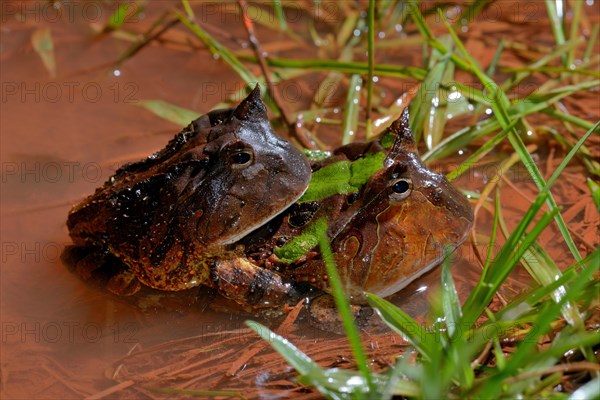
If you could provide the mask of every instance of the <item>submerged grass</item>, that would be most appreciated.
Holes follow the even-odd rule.
[[[574,14],[567,38],[561,2],[544,1],[556,47],[523,67],[501,67],[507,41],[501,40],[490,64],[484,69],[467,49],[455,29],[463,25],[448,23],[443,12],[414,1],[369,1],[363,13],[346,6],[340,8],[349,18],[340,21],[339,34],[327,48],[313,23],[309,28],[313,42],[318,43],[322,52],[342,49],[336,60],[265,57],[266,64],[281,76],[294,70],[298,77],[313,71],[328,72],[327,82],[349,82],[344,114],[328,121],[342,126],[341,142],[352,142],[362,127],[370,135],[372,112],[396,113],[394,102],[387,108],[377,104],[374,77],[409,78],[421,83],[411,107],[411,127],[429,150],[421,157],[426,161],[438,160],[466,147],[479,147],[447,176],[451,179],[458,178],[492,152],[503,154],[500,145],[509,145],[515,157],[503,160],[507,167],[520,160],[539,191],[515,228],[509,231],[503,217],[498,182],[481,192],[480,203],[494,215],[489,249],[481,259],[482,275],[465,302],[461,306],[451,272],[450,256],[442,263],[441,292],[432,301],[432,326],[424,326],[385,299],[366,293],[368,301],[383,321],[412,345],[412,350],[399,355],[394,366],[382,373],[371,370],[331,255],[331,250],[322,231],[318,243],[324,258],[335,299],[358,370],[323,369],[289,341],[254,321],[246,324],[270,344],[298,371],[301,383],[312,386],[328,398],[390,398],[397,395],[415,398],[514,398],[519,397],[600,398],[600,373],[594,351],[600,346],[599,333],[586,327],[586,321],[598,308],[600,251],[596,249],[583,258],[562,215],[564,211],[555,201],[552,186],[575,158],[582,161],[591,177],[586,180],[596,208],[600,208],[600,188],[595,180],[600,174],[597,163],[584,143],[599,132],[599,122],[588,121],[567,112],[562,102],[569,97],[600,86],[597,69],[598,60],[593,55],[598,25],[593,25],[591,40],[581,39],[582,2],[569,2]],[[536,122],[541,116],[556,123],[588,131],[578,138],[547,135],[570,151],[545,181],[523,132],[537,128]],[[230,50],[209,34],[195,18],[192,4],[182,0],[183,13],[176,11],[174,16],[248,84],[260,81],[243,62],[258,63],[256,58]],[[404,31],[409,24],[420,33],[405,40],[422,44],[425,55],[423,67],[392,65],[375,62],[374,48],[384,49],[396,42],[384,37],[398,26]],[[519,265],[524,265],[537,286],[499,305],[490,305],[512,271]],[[540,242],[540,235],[554,222],[574,261],[561,271]],[[192,112],[157,101],[145,101],[142,106],[163,117],[179,123],[191,117]],[[481,120],[443,137],[451,107]],[[509,97],[509,91],[536,74],[560,77],[554,81],[547,81],[533,93]],[[286,3],[272,2],[276,22],[271,25],[287,38],[299,40],[286,18]],[[559,391],[574,370],[586,372],[588,381],[571,394]],[[311,109],[296,112],[317,120],[319,113],[328,114],[320,93]],[[446,36],[435,35],[429,21],[432,17],[444,22]],[[477,86],[455,82],[457,69],[477,80]],[[469,5],[469,12],[479,14],[490,2],[478,0]],[[366,97],[365,124],[360,124],[362,94]],[[503,232],[506,239],[498,252],[491,251]],[[497,70],[504,75],[503,83],[492,79]],[[461,109],[451,104],[456,97],[462,98]],[[580,66],[571,68],[577,57],[582,57]],[[366,52],[366,62],[353,59]],[[571,363],[574,354],[580,357]]]

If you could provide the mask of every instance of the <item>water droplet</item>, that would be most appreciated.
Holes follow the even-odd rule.
[[[586,5],[591,6],[595,5],[594,4],[594,0],[586,0]]]
[[[361,87],[359,86],[361,85],[356,85],[355,88],[355,90],[359,91]]]
[[[349,132],[348,130],[348,135],[351,136],[355,135],[354,134],[354,131],[350,130]]]
[[[401,32],[403,30],[403,26],[400,24],[396,24],[395,27],[395,31],[397,32]]]
[[[315,121],[316,123],[320,123],[321,121],[321,117],[316,117]]]
[[[374,124],[376,128],[377,127],[390,120],[392,118],[388,116],[385,117],[383,117],[376,120],[375,120]]]
[[[213,54],[213,59],[216,60],[220,59],[220,55],[216,53]]]
[[[381,31],[383,32],[379,32],[378,35],[378,37],[381,39],[385,38],[386,34],[385,36],[385,32]]]
[[[564,16],[563,9],[564,8],[563,1],[561,0],[556,0],[555,4],[557,15],[560,20],[562,20]]]
[[[373,76],[372,78],[373,82],[378,82],[379,80],[378,76]]]
[[[529,130],[528,129],[527,134],[528,136],[532,136],[533,134],[533,132]]]
[[[487,108],[485,111],[485,112],[487,115],[491,115],[492,114],[492,110],[491,108]]]
[[[115,77],[119,77],[121,75],[121,71],[119,69],[115,69],[113,72],[113,74]]]
[[[339,107],[338,109],[337,107],[333,109],[333,113],[335,114],[339,113]]]
[[[428,286],[424,285],[422,286],[421,286],[414,292],[418,293],[422,293],[425,292],[428,288]]]
[[[461,155],[465,154],[464,153],[464,151],[465,150],[462,149],[458,150],[458,154]]]
[[[448,113],[446,117],[448,118],[446,119],[452,119],[453,118],[453,114]]]
[[[353,32],[353,35],[356,36],[360,36],[361,32],[359,29],[355,29]]]
[[[464,32],[468,32],[469,29],[467,25],[463,25],[461,28],[461,31]]]
[[[356,99],[353,99],[353,103],[356,104],[358,104],[358,99],[354,98]]]
[[[245,49],[248,48],[249,44],[248,42],[244,41],[241,43],[241,47]]]
[[[449,93],[448,97],[448,101],[454,101],[459,100],[462,96],[462,94],[461,93],[457,91],[452,91],[454,92]]]

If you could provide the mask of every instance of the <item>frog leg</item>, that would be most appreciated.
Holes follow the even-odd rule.
[[[62,261],[71,271],[77,275],[84,281],[108,290],[114,294],[121,296],[128,296],[137,293],[142,286],[133,273],[130,267],[113,255],[105,248],[93,246],[66,246],[61,255]]]
[[[345,331],[333,298],[330,294],[325,293],[310,300],[308,307],[308,321],[310,325],[320,330],[341,335],[345,335]],[[350,304],[350,311],[356,325],[360,328],[364,328],[370,326],[371,317],[374,315],[373,309],[367,305],[355,304]]]
[[[253,313],[265,309],[275,309],[279,307],[283,308],[284,304],[295,304],[300,298],[302,294],[289,282],[284,281],[281,275],[274,271],[257,266],[245,258],[237,257],[227,260],[214,262],[211,267],[211,281],[214,288],[223,296],[234,301],[241,306],[244,311]]]

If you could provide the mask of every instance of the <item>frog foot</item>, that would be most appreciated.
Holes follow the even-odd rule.
[[[333,297],[327,293],[311,299],[307,306],[309,324],[315,328],[328,332],[340,335],[345,335],[343,324],[336,307]],[[373,309],[367,305],[351,304],[350,309],[356,325],[360,328],[364,328],[370,326],[370,320],[374,313]]]
[[[265,310],[274,310],[280,308],[282,313],[286,304],[294,304],[301,298],[301,294],[290,282],[285,282],[278,273],[258,266],[243,258],[235,258],[230,260],[216,261],[211,267],[211,279],[213,287],[223,296],[235,302],[245,311],[251,313],[260,313]]]
[[[101,289],[106,289],[112,293],[121,296],[130,296],[140,291],[141,285],[139,281],[128,266],[105,249],[99,247],[89,246],[80,246],[74,245],[65,247],[61,255],[62,261],[69,269],[80,277],[84,281]]]

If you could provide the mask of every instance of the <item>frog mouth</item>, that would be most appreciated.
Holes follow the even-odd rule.
[[[260,228],[265,225],[285,211],[286,209],[300,199],[304,194],[308,188],[308,186],[303,190],[294,198],[290,201],[283,204],[280,208],[275,210],[269,217],[259,220],[254,224],[251,225],[246,229],[233,236],[226,240],[221,244],[226,245],[230,245],[240,240],[254,231]]]

